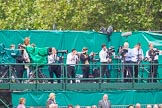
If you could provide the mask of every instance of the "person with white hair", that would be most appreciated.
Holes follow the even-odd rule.
[[[103,99],[99,101],[98,106],[98,108],[111,108],[111,104],[109,99],[108,101],[108,96],[109,95],[105,94],[103,95]]]
[[[138,103],[134,106],[137,108],[141,108],[141,104],[139,103]]]
[[[132,59],[131,61],[132,57],[132,49],[129,48],[129,43],[127,42],[125,42],[123,47],[120,53],[122,57],[123,63],[128,64],[132,63]],[[133,74],[133,69],[132,65],[125,65],[123,66],[124,68],[124,73],[123,71],[124,75],[123,74],[124,78],[124,82],[132,82],[132,79],[129,78],[132,78]]]
[[[159,108],[158,104],[154,104],[153,107],[154,108]]]
[[[151,104],[147,104],[146,108],[152,108],[152,105]]]

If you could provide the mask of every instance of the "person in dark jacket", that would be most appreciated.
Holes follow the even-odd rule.
[[[98,108],[111,108],[111,103],[109,99],[108,101],[108,96],[109,95],[105,94],[103,95],[103,99],[99,101],[98,106]]]
[[[16,63],[19,63],[19,65],[15,65],[15,69],[17,73],[17,77],[19,78],[23,78],[23,73],[25,69],[25,67],[23,63],[25,63],[25,58],[23,56],[23,52],[24,54],[23,50],[24,51],[22,47],[23,46],[18,46],[19,52],[19,54],[16,58]],[[18,80],[21,82],[22,82],[22,79]],[[21,65],[21,63],[22,63],[22,64]]]
[[[47,103],[45,104],[47,104],[46,108],[50,108],[50,105],[55,104],[57,104],[56,101],[55,97],[56,99],[55,93],[50,93],[49,96],[48,100],[47,98]]]
[[[84,47],[83,46],[82,53],[80,55],[80,60],[83,65],[82,66],[83,78],[89,78],[90,70],[90,66],[89,63],[90,65],[90,60],[94,59],[93,58],[93,54],[92,52],[89,56],[87,53],[88,53],[88,48]],[[83,80],[86,81],[88,80]]]

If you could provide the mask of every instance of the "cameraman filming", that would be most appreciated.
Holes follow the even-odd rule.
[[[85,47],[82,49],[82,53],[80,55],[80,60],[83,65],[82,66],[83,78],[89,78],[90,70],[90,66],[89,63],[90,65],[90,60],[94,59],[93,58],[93,54],[92,52],[89,56],[88,53],[88,48]],[[85,81],[86,83],[86,80],[82,80]]]
[[[122,58],[123,62],[123,63],[130,64],[132,63],[132,51],[129,47],[129,43],[127,42],[125,42],[123,48],[119,51],[121,52],[119,52]],[[132,78],[133,72],[132,73],[133,70],[131,65],[124,65],[124,82],[132,82],[132,80],[130,79],[125,79],[128,78]]]
[[[101,48],[102,46],[102,50],[99,52],[99,56],[101,64],[101,77],[103,78],[105,73],[106,73],[106,77],[109,78],[110,78],[110,73],[108,69],[108,62],[109,64],[112,60],[109,56],[107,50],[108,52],[106,45],[104,44],[102,44]],[[106,81],[108,82],[111,80],[109,79]],[[103,83],[103,80],[102,81]]]
[[[158,69],[158,59],[159,51],[156,49],[154,47],[152,43],[151,43],[147,46],[149,46],[149,49],[146,53],[146,57],[147,59],[150,63],[150,73],[151,74],[148,76],[152,78],[151,82],[157,82],[157,80],[156,80],[158,72],[157,73]],[[150,80],[149,81],[150,83]]]

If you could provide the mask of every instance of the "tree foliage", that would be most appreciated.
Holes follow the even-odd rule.
[[[57,29],[68,30],[94,30],[98,31],[102,26],[107,27],[111,24],[116,31],[122,30],[158,30],[162,29],[162,0],[0,0],[0,29],[43,29],[48,30],[53,28],[53,24],[57,24]]]

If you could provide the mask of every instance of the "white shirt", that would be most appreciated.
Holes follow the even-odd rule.
[[[72,53],[68,53],[67,57],[66,64],[73,66],[75,66],[76,62],[77,64],[78,56],[77,55],[73,55]]]
[[[104,51],[103,48],[99,53],[100,62],[108,62],[108,58],[107,55],[108,57],[107,50]]]
[[[148,52],[151,50],[149,50],[146,52],[146,56],[150,61],[150,57]],[[154,60],[158,60],[158,55],[156,55],[155,57],[154,55]]]
[[[138,56],[142,57],[139,59],[141,60],[145,59],[144,58],[143,50],[141,49],[138,50],[137,48],[133,48],[132,51],[132,62],[137,62],[138,60]]]
[[[24,48],[23,56],[26,62],[30,63],[29,55],[28,54],[26,50]]]
[[[48,56],[48,64],[55,63],[57,63],[55,62],[59,60],[59,57],[57,57],[57,54],[52,55],[54,54],[52,54]]]

